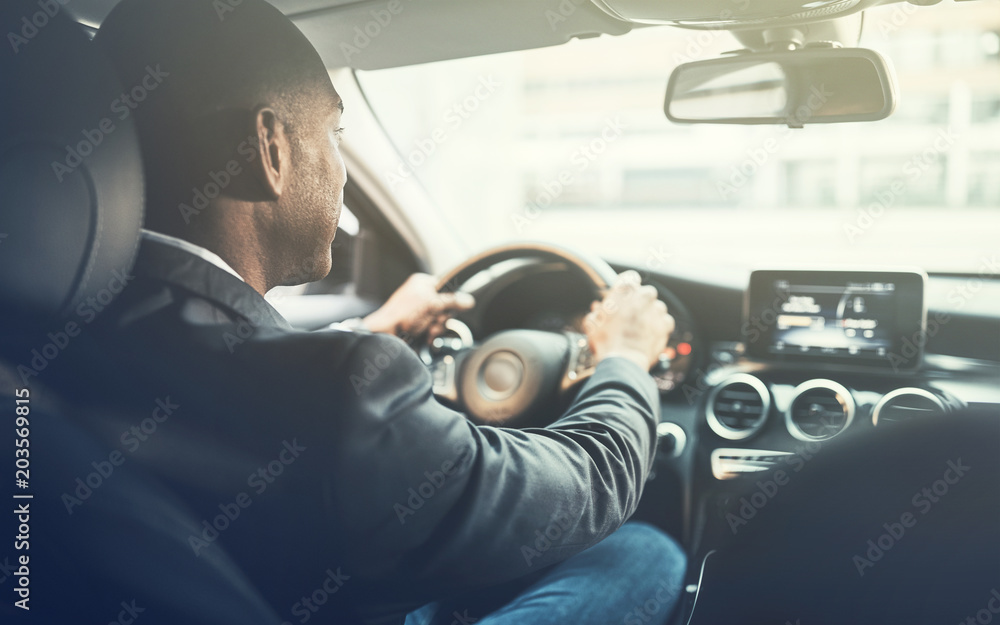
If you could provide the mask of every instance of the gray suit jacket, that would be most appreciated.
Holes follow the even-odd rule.
[[[87,367],[73,375],[79,396],[127,407],[128,420],[109,418],[93,425],[129,459],[155,474],[203,521],[201,531],[188,537],[192,558],[221,549],[234,559],[286,622],[389,622],[427,601],[525,577],[595,544],[618,528],[635,510],[654,455],[660,396],[647,373],[623,358],[602,361],[566,413],[549,427],[520,430],[477,426],[433,398],[431,376],[419,358],[396,337],[343,331],[305,332],[294,330],[262,297],[234,276],[185,251],[145,240],[131,282],[118,299],[88,327]],[[311,598],[319,588],[328,599],[318,606]]]

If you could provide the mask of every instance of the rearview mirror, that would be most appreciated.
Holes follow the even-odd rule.
[[[669,79],[664,107],[668,120],[684,123],[785,124],[791,127],[801,127],[807,123],[826,123],[882,120],[893,112],[896,100],[894,77],[884,58],[874,51],[856,48],[809,48],[800,50],[762,53],[747,53],[722,58],[683,64],[676,68]]]

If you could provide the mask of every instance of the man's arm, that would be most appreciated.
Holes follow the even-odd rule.
[[[352,541],[347,555],[354,571],[371,581],[405,578],[408,583],[434,594],[514,579],[571,556],[614,532],[635,510],[653,455],[660,399],[647,371],[670,330],[666,319],[637,342],[620,340],[618,327],[648,328],[648,320],[629,317],[629,299],[606,319],[591,319],[589,333],[603,358],[567,413],[549,428],[518,430],[474,426],[459,413],[443,407],[432,397],[431,378],[421,361],[396,338],[373,334],[358,341],[340,378],[349,379],[378,356],[392,360],[377,376],[360,386],[346,386],[345,395],[352,398],[341,412],[350,424],[339,430],[340,440],[329,495]],[[622,289],[631,298],[648,300],[650,295],[636,284]],[[642,315],[650,315],[648,301],[638,306]],[[655,308],[652,318],[667,315]]]
[[[382,334],[363,338],[352,361],[359,363],[378,354],[398,353],[394,363],[364,389],[348,411],[351,426],[338,450],[338,465],[330,495],[336,498],[357,551],[350,559],[362,577],[396,576],[401,569],[414,578],[430,580],[440,589],[496,583],[518,577],[566,558],[612,533],[634,512],[653,457],[659,402],[655,387],[645,370],[623,358],[610,358],[600,363],[565,416],[549,427],[523,430],[474,426],[461,414],[441,406],[431,395],[431,379],[421,361],[397,339]]]

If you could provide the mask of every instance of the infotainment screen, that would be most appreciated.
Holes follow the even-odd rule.
[[[903,369],[919,366],[925,337],[924,329],[926,316],[923,299],[926,275],[918,271],[845,271],[761,270],[752,272],[746,298],[745,318],[742,333],[749,357],[767,360],[797,360],[846,362]]]

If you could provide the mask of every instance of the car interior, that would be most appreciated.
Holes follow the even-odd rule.
[[[306,285],[274,288],[266,297],[296,329],[315,331],[374,310],[414,271],[434,274],[442,292],[471,292],[477,306],[449,321],[443,335],[409,341],[432,374],[436,399],[485,427],[543,427],[556,419],[594,369],[581,320],[622,270],[632,269],[657,290],[677,325],[651,374],[662,396],[656,460],[635,517],[667,531],[689,557],[682,596],[670,623],[987,623],[1000,615],[1000,163],[1000,6],[993,0],[504,0],[269,0],[299,27],[320,53],[345,104],[343,153],[350,174],[329,277]],[[30,427],[14,407],[30,405],[32,447],[47,447],[58,461],[32,465],[35,492],[60,493],[93,460],[114,451],[45,380],[44,365],[58,357],[82,302],[105,299],[111,278],[134,263],[143,217],[142,153],[130,119],[122,120],[57,180],[51,173],[123,88],[90,41],[117,0],[60,0],[50,16],[44,2],[9,2],[0,11],[13,53],[2,55],[0,182],[5,197],[0,224],[0,393],[11,430]],[[68,517],[59,498],[35,503],[31,560],[59,573],[40,578],[30,595],[67,623],[111,617],[122,598],[137,596],[152,608],[136,620],[194,623],[281,623],[283,618],[232,560],[222,557],[192,558],[185,541],[200,521],[140,466],[127,465],[89,505]],[[6,623],[21,618],[17,553],[0,549],[0,613]],[[217,0],[219,14],[240,9],[238,0]],[[18,535],[18,522],[7,517],[3,538]]]

